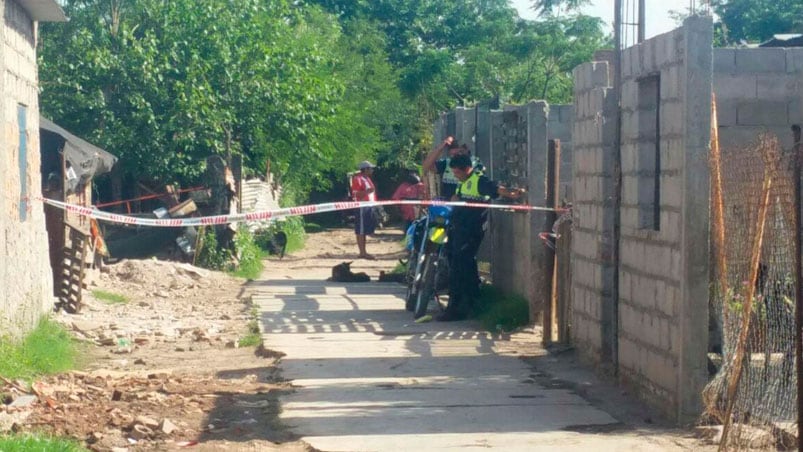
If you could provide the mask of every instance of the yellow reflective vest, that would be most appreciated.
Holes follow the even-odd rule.
[[[471,173],[467,179],[459,184],[456,191],[456,194],[460,200],[468,201],[490,202],[490,196],[482,195],[479,191],[479,183],[480,177],[484,174],[480,171],[475,169]]]

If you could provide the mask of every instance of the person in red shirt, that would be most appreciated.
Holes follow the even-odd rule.
[[[391,198],[394,200],[419,200],[423,198],[424,192],[424,184],[414,170],[410,170],[405,179],[397,188]],[[406,231],[412,223],[417,217],[417,207],[412,205],[401,205],[399,208],[403,219],[405,223],[403,231]]]
[[[372,163],[363,160],[358,167],[360,172],[353,176],[351,182],[351,188],[352,196],[355,201],[376,201],[376,192],[375,185],[371,177],[375,167]],[[360,258],[373,260],[375,257],[367,253],[366,248],[367,235],[374,234],[376,226],[376,220],[373,207],[369,206],[360,208],[355,223],[355,232]]]

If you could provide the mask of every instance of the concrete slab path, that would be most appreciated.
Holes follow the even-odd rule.
[[[595,407],[565,386],[542,386],[530,364],[501,349],[510,346],[503,337],[478,330],[471,322],[416,324],[404,309],[404,286],[390,283],[335,283],[319,280],[281,279],[261,281],[252,298],[260,310],[265,347],[285,354],[280,363],[283,377],[293,381],[295,392],[281,398],[281,422],[316,449],[323,451],[419,451],[469,449],[516,451],[562,451],[685,450],[690,447],[674,437],[628,427],[609,414]]]

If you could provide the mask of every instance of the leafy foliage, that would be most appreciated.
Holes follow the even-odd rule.
[[[71,19],[67,24],[43,24],[41,62],[42,110],[56,121],[118,155],[124,172],[138,179],[188,183],[196,181],[203,171],[203,162],[209,154],[244,154],[246,167],[263,170],[270,159],[277,173],[284,176],[283,182],[304,188],[316,183],[316,175],[324,168],[352,166],[356,160],[341,158],[344,142],[331,140],[342,124],[362,124],[349,116],[360,110],[343,105],[347,85],[345,78],[331,75],[342,55],[332,50],[339,40],[339,28],[312,11],[301,11],[284,1],[237,0],[233,2],[218,0],[178,0],[167,2],[157,0],[67,0],[64,7]],[[378,148],[376,141],[372,146],[356,149],[354,143],[346,143],[348,156]],[[357,137],[357,130],[342,136]]]
[[[385,44],[390,61],[398,68],[400,89],[417,107],[419,117],[431,121],[437,113],[458,105],[470,105],[488,98],[498,97],[505,101],[525,102],[531,99],[546,99],[551,102],[566,102],[570,97],[570,72],[576,65],[589,59],[594,52],[605,44],[601,20],[575,13],[584,0],[534,2],[534,7],[542,13],[542,21],[521,20],[505,0],[465,0],[450,2],[431,0],[387,0],[354,4],[346,1],[319,0],[311,2],[321,4],[331,11],[347,11],[346,21],[358,17],[374,21],[386,36]],[[552,14],[559,10],[570,12],[566,14]],[[426,148],[423,139],[418,145]]]
[[[716,0],[712,2],[713,9],[719,18],[718,28],[726,43],[738,43],[743,40],[749,42],[764,41],[770,38],[775,34],[786,33],[803,33],[803,3],[798,0]]]
[[[231,255],[228,250],[219,246],[217,236],[213,227],[203,230],[203,236],[200,243],[200,247],[197,251],[197,258],[196,263],[201,267],[216,270],[223,270],[227,268],[231,260]]]
[[[264,267],[262,261],[264,257],[264,253],[257,244],[253,235],[246,227],[241,226],[235,236],[234,243],[238,259],[237,269],[232,273],[236,276],[251,280],[259,278]]]
[[[493,97],[513,103],[544,98],[553,103],[571,99],[571,69],[605,44],[600,20],[575,13],[582,0],[554,0],[533,2],[543,14],[539,21],[522,20],[506,0],[301,0],[170,0],[63,0],[69,23],[42,24],[40,57],[41,107],[45,115],[80,135],[120,156],[120,175],[133,182],[198,184],[208,155],[243,155],[246,173],[263,174],[269,162],[273,173],[302,201],[311,189],[327,189],[333,174],[343,174],[361,160],[377,158],[383,166],[401,168],[419,161],[422,153],[431,147],[430,126],[438,113],[458,105],[470,105]]]
[[[537,12],[541,16],[558,15],[563,11],[576,11],[581,7],[590,4],[592,0],[532,0],[532,9]]]

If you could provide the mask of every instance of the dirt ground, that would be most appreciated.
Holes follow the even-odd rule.
[[[278,420],[280,394],[294,390],[291,383],[283,379],[277,363],[281,357],[265,348],[237,347],[238,340],[246,336],[252,319],[250,296],[253,287],[248,281],[181,263],[152,259],[123,261],[106,267],[86,293],[85,306],[79,315],[60,313],[54,317],[86,345],[80,370],[41,379],[29,391],[23,382],[0,381],[0,431],[43,431],[74,438],[93,451],[310,451],[315,450],[297,439]],[[356,240],[351,229],[337,229],[308,235],[306,247],[281,259],[268,258],[262,278],[325,279],[335,264],[353,260],[352,271],[366,273],[375,281],[381,272],[391,270],[403,256],[401,230],[385,229],[369,240],[368,249],[378,260],[357,260]],[[657,421],[615,385],[596,382],[592,373],[565,354],[559,359],[542,349],[535,330],[512,335],[509,342],[500,344],[499,353],[508,353],[528,360],[547,385],[559,380],[629,425],[648,428]],[[126,296],[127,303],[113,304],[92,298],[93,289]],[[672,436],[685,437],[684,432],[673,432]]]
[[[291,384],[283,380],[276,366],[277,356],[264,348],[238,347],[238,340],[248,334],[248,323],[252,319],[248,281],[178,262],[149,259],[123,261],[105,267],[85,293],[85,305],[79,315],[59,313],[54,317],[69,328],[84,345],[81,370],[41,379],[28,392],[23,382],[0,381],[0,393],[5,394],[6,404],[0,404],[0,431],[42,431],[74,438],[91,450],[115,452],[157,450],[242,451],[255,450],[308,451],[313,449],[297,440],[277,422],[279,394],[292,390]],[[308,235],[306,248],[281,259],[267,259],[264,277],[325,277],[332,265],[357,258],[353,231],[342,229]],[[375,281],[380,270],[392,269],[401,255],[401,232],[387,229],[369,240],[368,249],[379,258],[375,261],[354,261],[353,271],[367,271]],[[129,301],[117,304],[97,300],[90,294],[94,289],[125,296]]]

